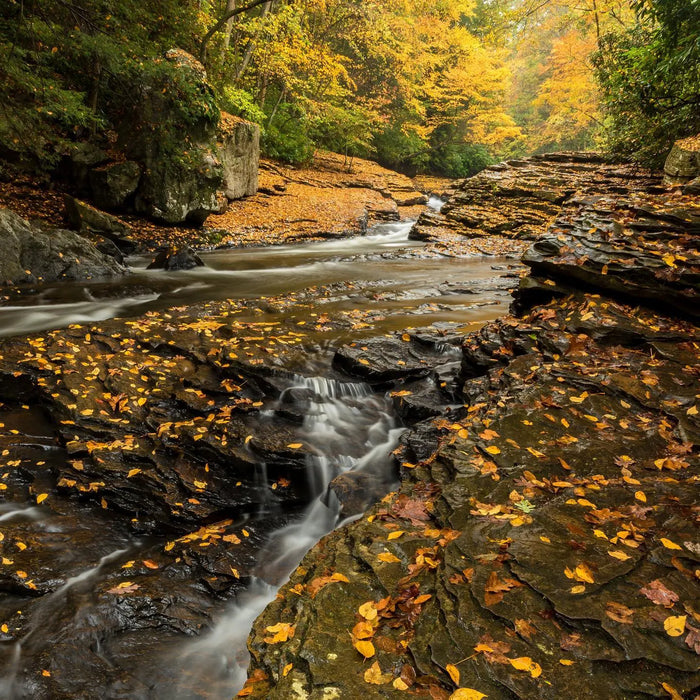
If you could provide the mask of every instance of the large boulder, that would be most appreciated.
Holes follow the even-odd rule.
[[[257,192],[258,184],[259,147],[260,129],[257,125],[223,112],[221,119],[218,142],[218,155],[223,168],[223,190],[226,197],[231,200],[253,195]]]
[[[115,209],[123,207],[131,196],[136,192],[141,178],[141,168],[139,164],[133,161],[122,161],[124,162],[111,163],[91,170],[89,174],[89,180],[92,199],[98,207],[108,209]]]
[[[700,177],[700,135],[677,141],[674,145],[666,160],[664,168],[665,173],[671,180],[680,181],[688,181]]]
[[[80,280],[125,274],[125,268],[113,258],[100,252],[90,241],[74,232],[60,229],[45,231],[31,224],[10,210],[0,208],[0,238],[5,253],[0,258],[0,284],[32,283],[38,281],[51,282],[59,280]]]
[[[210,213],[218,210],[217,192],[223,185],[223,169],[216,153],[216,140],[220,115],[212,88],[207,81],[205,69],[193,57],[181,50],[170,50],[165,56],[144,67],[131,104],[118,125],[118,146],[124,151],[127,158],[140,164],[143,170],[134,199],[134,208],[136,212],[167,223],[188,222],[199,226]]]

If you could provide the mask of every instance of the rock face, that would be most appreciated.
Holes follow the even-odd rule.
[[[142,173],[141,166],[133,160],[124,162],[112,163],[91,170],[89,174],[89,183],[93,201],[99,208],[112,209],[119,209],[125,207],[138,188]]]
[[[83,280],[124,274],[126,270],[113,258],[102,253],[87,239],[71,231],[59,229],[41,230],[7,209],[0,209],[0,236],[3,246],[3,255],[0,261],[0,283],[9,284],[34,283],[38,281],[49,282],[60,280]]]
[[[664,168],[666,175],[670,178],[672,182],[686,182],[700,176],[700,135],[677,141],[674,145],[665,163]]]
[[[403,484],[361,519],[327,536],[309,554],[255,624],[248,642],[253,658],[245,693],[252,698],[387,698],[411,695],[447,700],[460,687],[465,697],[520,698],[601,698],[690,697],[700,683],[700,635],[696,496],[700,465],[694,446],[700,438],[698,395],[700,329],[696,324],[700,259],[696,247],[698,202],[678,194],[655,195],[655,180],[644,194],[574,199],[525,258],[532,270],[518,294],[519,317],[506,317],[463,339],[460,375],[438,386],[452,413],[419,422],[404,435],[398,456]],[[522,196],[535,213],[562,199],[553,190],[539,197],[533,188]],[[526,213],[519,229],[539,237],[545,231]],[[342,362],[366,367],[355,348],[341,350]],[[336,574],[348,580],[316,591],[317,580]],[[282,643],[270,633],[281,623],[294,632]],[[367,359],[379,349],[363,342]]]
[[[463,181],[452,197],[442,208],[440,212],[428,211],[421,215],[410,235],[414,240],[423,240],[439,244],[460,239],[470,242],[477,252],[500,254],[504,252],[520,254],[535,240],[547,231],[552,221],[573,198],[587,193],[616,196],[639,190],[652,191],[662,184],[659,175],[630,166],[608,165],[596,154],[555,153],[493,165],[474,176]]]
[[[127,159],[114,162],[98,161],[85,177],[90,197],[99,207],[119,211],[131,211],[169,224],[184,223],[201,225],[209,214],[222,211],[220,192],[233,200],[256,192],[259,151],[259,128],[255,125],[220,113],[203,67],[193,57],[181,50],[170,50],[164,58],[153,62],[145,68],[134,88],[133,99],[116,120],[119,135],[116,148]]]
[[[246,121],[229,114],[222,113],[217,145],[218,155],[223,168],[223,192],[230,201],[253,195],[257,192],[258,184],[259,147],[260,130],[258,125]]]

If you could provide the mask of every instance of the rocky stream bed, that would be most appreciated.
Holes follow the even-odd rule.
[[[294,292],[207,301],[165,297],[134,318],[95,321],[0,342],[0,557],[0,695],[9,698],[228,698],[242,687],[248,662],[243,646],[250,627],[248,680],[238,695],[257,698],[597,698],[694,697],[700,685],[700,640],[697,441],[699,429],[698,232],[700,213],[697,198],[663,186],[655,174],[608,166],[590,156],[554,156],[495,167],[461,185],[441,213],[423,214],[411,235],[429,243],[333,254],[310,274],[335,272],[318,285],[296,281]],[[357,283],[351,269],[396,261],[415,266],[449,265],[428,280],[381,268]],[[494,259],[476,272],[484,253],[514,256],[525,250],[526,277],[514,259]],[[513,316],[501,315],[517,282]]]

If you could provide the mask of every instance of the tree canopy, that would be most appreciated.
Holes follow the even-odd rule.
[[[696,0],[262,0],[155,0],[151,2],[96,0],[7,0],[0,9],[0,147],[4,154],[45,168],[54,166],[74,143],[108,131],[141,71],[152,70],[152,59],[177,46],[203,60],[220,108],[261,124],[266,154],[291,162],[303,162],[319,146],[352,156],[373,156],[385,165],[410,172],[431,171],[464,177],[496,158],[533,152],[602,146],[619,155],[655,163],[674,138],[700,131],[700,43],[700,3]]]

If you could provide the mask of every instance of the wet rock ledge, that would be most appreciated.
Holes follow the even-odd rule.
[[[423,420],[405,433],[397,453],[403,484],[357,521],[327,536],[309,554],[256,623],[248,641],[253,659],[243,697],[280,699],[425,697],[430,698],[692,698],[700,686],[700,545],[698,534],[700,329],[697,320],[700,262],[697,245],[700,210],[697,199],[658,189],[658,184],[640,176],[623,186],[612,177],[596,197],[576,198],[553,183],[551,199],[531,190],[532,207],[499,228],[525,236],[540,227],[542,235],[524,258],[532,270],[516,294],[518,315],[506,317],[463,339],[459,374],[442,382],[443,414]],[[465,233],[465,187],[447,206],[443,224]],[[366,345],[340,351],[345,369],[365,367],[374,348]],[[572,198],[547,229],[550,202]],[[602,180],[599,165],[583,158],[579,170]],[[514,166],[520,171],[540,168],[545,158]],[[410,400],[410,384],[394,400]]]

